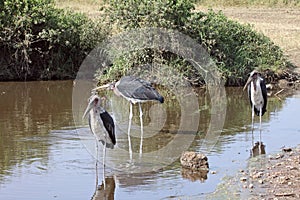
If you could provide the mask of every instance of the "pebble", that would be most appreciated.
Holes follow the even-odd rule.
[[[247,178],[246,177],[242,177],[241,176],[240,181],[244,181],[243,182],[247,180]]]
[[[277,154],[275,158],[275,159],[279,159],[284,157],[284,155],[282,154]]]
[[[255,173],[251,176],[255,179],[261,178],[264,174],[263,172],[262,172],[257,172],[259,173]]]
[[[292,150],[292,148],[283,148],[282,150],[285,152],[291,152]]]

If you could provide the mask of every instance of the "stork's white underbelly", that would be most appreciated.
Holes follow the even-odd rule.
[[[259,82],[255,83],[252,82],[251,85],[251,100],[253,104],[256,108],[262,108],[262,107],[264,103],[264,101],[261,89]],[[256,90],[254,90],[254,84],[256,84]]]

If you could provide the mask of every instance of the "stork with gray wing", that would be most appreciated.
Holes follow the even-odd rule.
[[[128,135],[129,150],[130,160],[132,159],[132,154],[130,134],[132,115],[133,117],[132,111],[132,105],[138,103],[139,107],[140,116],[141,132],[140,153],[140,157],[142,153],[143,133],[143,122],[142,118],[143,112],[142,113],[141,103],[149,101],[157,101],[163,104],[164,100],[164,99],[152,85],[148,82],[140,78],[139,78],[132,76],[123,76],[119,81],[101,86],[98,87],[93,90],[95,91],[101,89],[107,88],[113,90],[114,92],[117,96],[121,96],[130,102],[130,112],[129,116]]]

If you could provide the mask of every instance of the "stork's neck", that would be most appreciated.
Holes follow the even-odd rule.
[[[94,112],[97,113],[101,114],[101,113],[105,112],[105,109],[101,106],[100,105],[98,106],[95,108],[94,107]]]
[[[258,77],[252,81],[252,85],[254,92],[258,92],[256,91],[260,90],[260,81],[261,81],[259,77]]]
[[[120,81],[118,81],[118,82],[114,84],[113,89],[114,93],[118,96],[121,96],[121,94],[117,87],[120,83]]]
[[[253,82],[253,86],[255,93],[257,90],[257,79],[254,79]]]

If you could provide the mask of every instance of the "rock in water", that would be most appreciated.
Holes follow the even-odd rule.
[[[182,166],[186,168],[194,169],[195,170],[199,170],[208,169],[209,167],[208,161],[207,157],[203,154],[194,152],[184,152],[181,156],[180,161]]]
[[[188,168],[182,167],[181,169],[181,173],[182,177],[189,180],[193,182],[199,180],[201,181],[199,182],[205,182],[203,181],[207,180],[208,176],[207,175],[209,170],[207,169],[198,169],[196,170]]]

